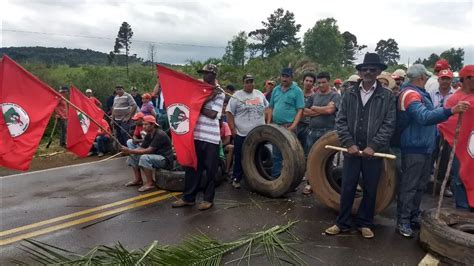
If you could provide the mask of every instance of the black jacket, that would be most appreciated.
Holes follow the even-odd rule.
[[[395,130],[396,124],[396,99],[392,92],[384,87],[377,81],[376,88],[370,100],[369,110],[364,115],[359,86],[360,82],[353,86],[344,94],[336,120],[336,129],[340,140],[343,146],[348,148],[353,145],[357,145],[361,149],[365,149],[365,145],[372,148],[375,152],[383,152],[389,149],[391,138]],[[364,139],[357,139],[357,135],[361,136],[360,131],[357,133],[358,127],[365,127],[362,132],[366,132]]]

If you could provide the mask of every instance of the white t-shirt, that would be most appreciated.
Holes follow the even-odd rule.
[[[268,107],[268,102],[264,94],[258,90],[254,89],[252,93],[248,93],[243,90],[240,90],[234,93],[229,102],[226,111],[230,112],[234,117],[235,127],[237,131],[237,135],[244,137],[254,128],[257,126],[265,124],[265,108]]]
[[[432,75],[428,80],[425,85],[425,90],[429,93],[433,93],[437,91],[439,91],[439,86],[438,77],[436,75]]]

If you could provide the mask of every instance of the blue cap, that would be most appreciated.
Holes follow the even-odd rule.
[[[293,77],[293,72],[292,68],[283,68],[281,72],[281,75],[286,75],[292,77]]]

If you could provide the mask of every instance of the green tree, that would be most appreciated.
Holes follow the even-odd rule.
[[[127,73],[127,78],[129,74],[128,60],[128,57],[130,49],[131,41],[133,34],[132,28],[131,27],[127,22],[123,22],[119,30],[117,37],[115,41],[114,50],[114,52],[119,54],[124,48],[125,52],[126,65]]]
[[[251,39],[257,42],[258,43],[249,43],[249,45],[250,57],[254,57],[259,51],[261,57],[264,58],[265,54],[265,44],[268,38],[267,31],[266,29],[256,29],[258,30],[251,31],[248,35]]]
[[[240,31],[237,35],[233,37],[231,41],[229,41],[224,53],[223,59],[224,63],[230,64],[230,65],[243,68],[245,63],[246,57],[246,52],[248,48],[247,37],[248,39],[247,35],[244,31]]]
[[[447,50],[442,53],[441,53],[440,57],[446,59],[449,63],[453,71],[458,71],[462,68],[464,59],[464,49],[462,48],[454,49],[456,48],[452,48],[448,50]]]
[[[367,48],[367,45],[359,45],[357,42],[357,37],[353,34],[347,31],[341,34],[344,40],[343,55],[343,65],[346,66],[353,66],[354,64],[354,60],[356,59],[356,55],[360,54],[363,49]]]
[[[279,7],[276,11],[267,18],[267,22],[263,21],[262,22],[264,29],[258,29],[249,33],[249,37],[255,40],[261,41],[263,46],[257,46],[262,52],[262,57],[266,54],[270,56],[274,55],[280,52],[282,48],[290,46],[300,46],[299,38],[296,38],[296,34],[300,31],[301,25],[296,23],[294,13],[285,10]]]
[[[398,61],[400,58],[398,44],[394,39],[390,38],[386,40],[380,40],[377,44],[375,50],[376,52],[387,65],[396,65]]]
[[[342,53],[344,46],[344,39],[338,29],[337,22],[334,18],[327,18],[322,20],[317,21],[314,27],[308,30],[304,35],[303,45],[304,47],[304,52],[307,56],[316,60],[320,65],[330,65],[339,66],[343,60],[343,53]]]
[[[427,58],[422,60],[421,63],[426,67],[433,68],[437,60],[438,61],[440,58],[439,54],[433,53]]]

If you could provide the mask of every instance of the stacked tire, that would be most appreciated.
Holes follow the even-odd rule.
[[[268,125],[262,125],[255,128],[247,135],[242,148],[242,166],[246,180],[246,184],[251,190],[263,195],[273,198],[281,197],[293,190],[300,184],[305,172],[305,160],[303,148],[299,142],[295,134],[283,127],[276,125],[270,124]],[[270,173],[272,164],[268,157],[272,155],[269,151],[269,143],[280,150],[283,159],[280,177],[272,178]]]
[[[328,207],[337,211],[339,210],[340,200],[340,181],[342,174],[342,167],[333,168],[333,159],[337,152],[336,151],[324,148],[326,145],[341,146],[337,133],[333,130],[321,137],[312,147],[308,155],[306,167],[307,171],[306,175],[313,190],[313,194],[316,199],[324,204]],[[389,206],[395,196],[396,190],[396,173],[395,160],[384,159],[383,167],[378,186],[375,210],[375,213],[379,213]],[[351,212],[356,213],[362,199],[362,194],[357,192]],[[334,179],[338,176],[338,180]]]

